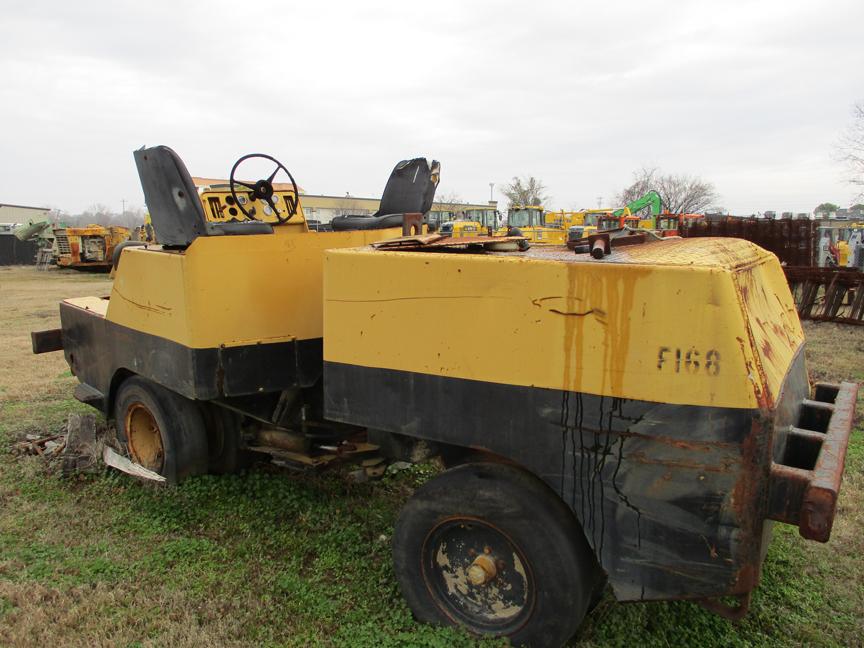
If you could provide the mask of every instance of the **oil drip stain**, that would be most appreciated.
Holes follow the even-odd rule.
[[[566,390],[562,392],[562,399],[560,423],[562,431],[561,469],[560,486],[560,496],[566,501],[564,492],[565,482],[564,483],[566,467],[567,440],[569,413],[569,403],[570,393]]]
[[[618,442],[617,464],[611,480],[612,485],[619,499],[625,506],[636,514],[637,548],[641,548],[641,511],[630,502],[628,498],[621,490],[617,482],[617,478],[621,465],[623,456],[624,436],[619,434]]]

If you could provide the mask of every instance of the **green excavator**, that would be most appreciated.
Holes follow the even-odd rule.
[[[658,192],[650,189],[647,193],[623,207],[613,211],[612,214],[617,217],[634,215],[650,206],[650,216],[652,221],[656,220],[656,217],[662,213],[663,209],[663,202],[662,198]]]

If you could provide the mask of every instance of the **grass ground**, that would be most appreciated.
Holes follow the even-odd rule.
[[[7,450],[12,440],[27,432],[61,429],[68,413],[85,409],[70,397],[75,382],[60,354],[32,356],[28,331],[58,326],[56,304],[62,297],[108,293],[110,283],[105,276],[0,267],[0,646],[418,646],[472,646],[481,644],[460,632],[415,624],[397,589],[389,560],[389,539],[397,509],[429,468],[419,467],[372,484],[354,484],[335,471],[312,479],[263,468],[241,476],[195,478],[170,491],[141,484],[119,473],[106,473],[70,481],[49,473],[40,458],[12,456]],[[858,426],[853,436],[832,540],[825,545],[804,541],[793,528],[778,526],[748,618],[735,625],[688,603],[618,604],[608,598],[592,613],[573,646],[699,646],[862,645],[864,634],[864,441],[860,400]],[[864,328],[806,323],[809,367],[815,379],[864,381]]]

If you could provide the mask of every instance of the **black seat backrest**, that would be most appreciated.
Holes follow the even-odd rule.
[[[183,162],[173,150],[165,145],[135,150],[134,156],[146,202],[151,218],[157,241],[165,247],[187,247],[196,237],[207,234],[207,221],[193,181]]]
[[[186,248],[198,236],[234,234],[253,234],[272,233],[271,224],[256,221],[229,223],[212,223],[207,220],[197,190],[184,163],[172,149],[165,145],[135,150],[134,156],[157,242],[168,248]]]
[[[437,161],[433,161],[431,168],[425,158],[416,158],[399,162],[391,173],[381,198],[379,209],[375,216],[394,214],[415,213],[426,214],[431,208],[438,181],[439,165]]]
[[[346,215],[334,217],[330,222],[333,231],[379,229],[403,226],[403,215],[414,213],[427,214],[431,208],[440,175],[440,164],[434,160],[430,166],[425,158],[416,158],[399,162],[390,175],[380,202],[379,209],[374,215]]]

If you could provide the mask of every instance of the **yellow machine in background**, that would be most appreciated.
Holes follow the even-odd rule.
[[[568,211],[560,210],[558,211],[547,211],[544,216],[544,222],[547,226],[556,228],[567,229],[572,226],[584,225],[584,211]]]
[[[116,226],[104,227],[93,223],[84,227],[76,227],[58,228],[54,230],[54,253],[55,263],[61,267],[83,270],[109,271],[112,264],[112,258],[115,247],[126,241],[130,238],[130,230],[124,227]]]
[[[566,230],[559,227],[554,227],[547,225],[543,206],[521,206],[517,205],[509,207],[507,219],[507,225],[499,228],[495,233],[496,236],[506,236],[511,230],[516,229],[533,244],[546,245],[563,245],[566,241],[567,234]]]
[[[598,218],[610,215],[613,210],[607,209],[588,209],[590,210],[568,211],[546,212],[545,217],[546,224],[553,227],[560,227],[564,229],[574,226],[596,227]]]
[[[144,223],[140,226],[136,228],[136,233],[137,241],[147,243],[154,243],[156,242],[154,230],[152,225],[152,221],[149,213],[145,213],[144,219]]]
[[[486,236],[495,231],[499,224],[500,218],[499,212],[493,208],[483,209],[471,208],[459,213],[459,217],[454,220],[443,223],[439,229],[439,233],[457,238],[463,237]]]

